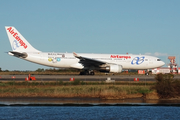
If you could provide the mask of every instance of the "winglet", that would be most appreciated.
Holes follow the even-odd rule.
[[[79,57],[81,56],[77,55],[77,53],[73,52],[74,57],[78,58]]]

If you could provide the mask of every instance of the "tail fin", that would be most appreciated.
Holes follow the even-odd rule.
[[[9,26],[5,26],[6,31],[11,45],[13,51],[20,52],[40,52],[40,51],[36,49],[32,46],[31,45],[16,29],[15,27]]]

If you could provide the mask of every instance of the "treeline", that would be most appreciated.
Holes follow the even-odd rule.
[[[2,68],[0,68],[0,72],[67,72],[65,71],[69,72],[68,71],[74,72],[78,72],[81,70],[70,68],[66,69],[54,68],[45,69],[43,68],[39,68],[36,70],[28,70],[24,71],[18,70],[11,70],[13,71],[9,70],[2,70]]]
[[[71,68],[48,68],[50,69],[39,68],[35,70],[27,70],[23,71],[19,70],[2,70],[2,68],[0,68],[0,72],[67,72],[65,71],[70,72],[79,72],[82,70]],[[129,73],[138,73],[138,70],[128,70]],[[100,72],[98,71],[94,70],[96,71],[94,72]],[[125,70],[124,73],[127,73]]]
[[[48,68],[50,69],[39,68],[33,71],[34,70],[28,70],[24,71],[16,70],[11,71],[9,70],[2,70],[0,67],[0,74],[2,75],[6,75],[11,74],[15,75],[20,74],[18,75],[27,74],[35,74],[50,75],[54,75],[63,74],[67,74],[71,75],[78,74],[82,71],[84,70],[75,69],[71,68]],[[129,70],[128,73],[125,71],[124,71],[120,73],[116,73],[116,75],[127,74],[136,75],[138,74],[137,70]],[[106,73],[95,70],[94,73],[95,71],[95,75],[105,75]]]
[[[79,74],[80,72],[80,70],[76,69],[64,69],[52,68],[46,69],[42,68],[38,68],[38,69],[33,71],[27,70],[28,71],[13,70],[14,71],[6,70],[1,70],[0,68],[0,75],[25,75],[29,74],[36,75],[60,75],[64,74],[65,75],[70,74],[68,75]]]
[[[43,68],[38,68],[38,69],[34,71],[39,72],[79,72],[81,70],[70,68],[66,69],[62,69],[56,68],[58,69],[54,68],[45,69]]]

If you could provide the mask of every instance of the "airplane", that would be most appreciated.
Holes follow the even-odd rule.
[[[8,54],[31,62],[47,66],[59,68],[73,68],[80,69],[83,71],[79,73],[81,74],[90,75],[95,75],[94,71],[97,70],[101,72],[110,73],[119,73],[123,71],[124,70],[132,69],[141,70],[146,70],[146,75],[150,74],[149,73],[149,69],[151,69],[163,66],[165,63],[160,59],[156,57],[144,55],[119,54],[96,54],[78,53],[78,54],[74,52],[72,53],[52,52],[42,52],[36,49],[18,32],[15,27],[11,26],[5,26],[6,31],[13,51],[9,51]]]

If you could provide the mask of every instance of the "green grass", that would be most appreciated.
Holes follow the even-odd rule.
[[[26,82],[13,82],[15,83],[9,82],[5,82],[7,83],[3,83],[3,87],[0,88],[1,97],[6,96],[26,96],[31,97],[31,96],[35,97],[40,96],[46,96],[65,97],[75,97],[82,96],[80,97],[87,96],[91,97],[110,96],[121,96],[123,93],[123,95],[136,94],[140,93],[141,94],[146,94],[150,92],[151,92],[150,87],[150,86],[130,85],[111,85],[102,83],[106,85],[81,85],[81,82],[78,82],[79,86],[75,81],[75,85],[71,84],[72,85],[68,84],[71,82],[63,82],[63,84],[62,86],[62,82],[57,82],[61,84],[60,86],[58,83],[58,85],[52,82],[51,83],[47,82],[44,84],[39,84],[39,82],[30,82],[32,83]],[[69,85],[64,85],[64,83],[66,83]],[[1,82],[0,85],[2,84]]]

